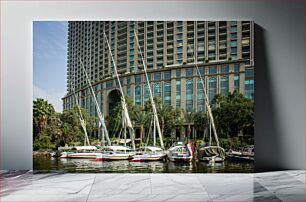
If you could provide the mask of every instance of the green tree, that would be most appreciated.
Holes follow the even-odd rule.
[[[135,123],[139,126],[140,130],[139,133],[140,131],[140,144],[142,144],[143,134],[144,127],[150,118],[151,116],[151,114],[144,111],[142,111],[134,113],[134,119]]]
[[[74,109],[64,110],[60,117],[62,118],[60,118],[63,123],[61,128],[63,133],[63,135],[61,138],[61,144],[69,144],[73,142],[80,141],[84,141],[85,136],[80,121],[79,112],[77,107],[72,108]],[[89,116],[85,109],[81,108],[81,112],[86,124],[86,129],[88,133],[92,132],[96,126],[97,119],[94,117]]]
[[[187,128],[187,138],[190,139],[191,129],[191,125],[195,124],[194,123],[194,112],[189,112],[183,111],[184,117],[184,123],[186,124]]]
[[[209,126],[208,121],[208,117],[206,113],[204,112],[198,112],[194,113],[194,127],[196,130],[197,134],[203,133],[203,137],[206,135],[204,134],[208,126]]]
[[[46,129],[47,125],[48,118],[51,114],[55,112],[55,111],[52,105],[48,103],[49,102],[45,100],[40,98],[38,98],[34,101],[33,102],[33,117],[34,139],[40,133]]]
[[[232,92],[234,93],[229,93],[227,97],[220,95],[216,95],[214,99],[215,105],[213,109],[213,113],[218,131],[221,137],[225,138],[230,137],[237,137],[240,132],[244,132],[244,135],[253,135],[254,127],[254,106],[253,101],[245,97],[240,93],[236,91]]]

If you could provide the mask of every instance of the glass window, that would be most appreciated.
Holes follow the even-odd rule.
[[[235,73],[239,73],[240,66],[238,65],[240,64],[234,64],[234,71]]]
[[[228,77],[222,77],[221,80],[221,94],[225,96],[229,95],[228,94],[229,88],[229,81]]]
[[[199,70],[201,76],[204,77],[205,73],[205,68],[204,67],[200,67]]]
[[[237,54],[237,47],[232,47],[231,50],[231,54]]]
[[[181,81],[180,80],[176,80],[176,91],[179,92],[181,91]]]
[[[141,75],[136,75],[135,78],[135,84],[137,84],[141,83]]]
[[[230,44],[231,47],[237,47],[237,41],[231,41]]]
[[[231,33],[231,38],[233,39],[237,39],[237,33]]]
[[[235,75],[234,78],[234,90],[239,91],[239,81],[240,83],[239,79],[239,75]]]
[[[245,97],[249,98],[250,99],[254,99],[254,80],[250,79],[252,80],[245,80]]]
[[[139,85],[135,87],[135,104],[137,105],[141,105],[141,101],[142,103],[141,98],[141,85],[140,87]]]
[[[193,75],[193,69],[186,69],[186,76],[188,77],[192,77]]]
[[[176,77],[181,77],[181,71],[182,70],[178,69],[176,71]]]
[[[178,60],[182,60],[183,58],[183,54],[182,53],[178,53],[177,56]]]
[[[202,112],[204,111],[205,107],[205,102],[204,93],[203,86],[201,81],[200,79],[197,83],[197,111]]]
[[[177,47],[177,52],[182,52],[183,51],[183,47],[181,46],[180,47]],[[180,53],[182,59],[182,54]],[[178,54],[179,55],[179,54]],[[179,57],[179,56],[178,57]]]
[[[209,90],[209,101],[211,102],[214,98],[217,92],[217,87],[216,78],[212,77],[214,78],[210,78],[209,81],[209,86],[208,84]]]
[[[183,31],[183,27],[177,27],[177,32],[182,32]]]
[[[168,106],[172,105],[171,104],[171,83],[169,82],[165,82],[164,85],[164,97],[163,95],[164,99],[164,104]]]
[[[228,65],[224,65],[222,66],[221,67],[221,73],[228,73],[229,71],[229,66]]]
[[[107,81],[106,84],[106,88],[109,88],[113,86],[113,81]]]
[[[245,77],[254,77],[254,70],[252,69],[245,69]]]
[[[159,83],[155,83],[157,84],[154,84],[154,96],[159,97],[161,97],[161,88]]]
[[[217,69],[214,65],[213,67],[209,67],[209,74],[217,74]]]
[[[127,86],[127,95],[130,96],[131,96],[131,87],[129,86]]]
[[[145,85],[144,88],[144,100],[145,102],[148,101],[150,96],[149,87],[146,83]]]
[[[157,73],[155,73],[154,76],[154,80],[156,81],[160,81],[161,79],[161,73],[159,72]]]
[[[237,21],[231,21],[230,24],[232,26],[236,26],[237,25]]]
[[[131,82],[131,81],[130,77],[127,77],[127,84],[130,84]]]
[[[181,97],[181,81],[180,80],[176,80],[176,108],[179,108],[180,107]]]
[[[164,80],[171,80],[171,71],[168,71],[163,73],[164,77]]]
[[[186,83],[186,111],[189,112],[193,111],[193,80],[187,80]]]
[[[231,32],[237,32],[237,26],[231,26]]]

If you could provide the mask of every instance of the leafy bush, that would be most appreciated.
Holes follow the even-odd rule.
[[[33,150],[35,151],[40,150],[51,151],[55,149],[55,143],[54,145],[51,141],[51,138],[45,134],[41,134],[43,135],[38,136],[35,140],[33,144]]]

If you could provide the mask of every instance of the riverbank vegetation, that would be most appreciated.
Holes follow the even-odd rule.
[[[40,150],[47,151],[56,150],[58,146],[73,145],[83,145],[84,139],[84,134],[80,122],[77,108],[65,110],[61,113],[55,111],[52,105],[45,100],[37,98],[33,103],[33,150]],[[238,92],[235,91],[225,96],[219,94],[215,96],[212,102],[212,110],[221,146],[226,149],[243,146],[249,144],[254,144],[254,105],[253,101],[246,98]],[[210,125],[207,113],[201,112],[187,112],[182,109],[175,109],[170,106],[164,105],[159,97],[154,98],[164,142],[166,148],[170,147],[177,139],[186,140],[193,139],[196,147],[209,141]],[[151,128],[152,124],[152,118],[151,103],[147,100],[144,106],[135,105],[132,98],[128,97],[126,98],[128,109],[134,128],[137,129],[138,145],[144,145],[153,141],[148,134],[152,134]],[[120,132],[121,116],[121,106],[119,105],[113,109],[112,116],[106,117],[107,125],[112,139],[116,138]],[[89,116],[85,109],[81,109],[82,115],[86,123],[86,128],[89,135],[98,127],[98,119],[92,116]],[[90,135],[90,140],[92,145],[99,145],[99,140]]]

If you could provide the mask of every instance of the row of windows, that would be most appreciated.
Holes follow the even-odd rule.
[[[198,88],[194,91],[194,80],[187,80],[185,86],[186,90],[186,94],[185,98],[186,104],[185,109],[189,112],[194,110],[194,93],[196,93],[196,111],[205,111],[205,99],[203,87],[203,83],[199,79],[196,84]],[[164,105],[171,105],[171,100],[172,96],[171,91],[171,82],[164,82],[163,86],[159,83],[155,83],[153,86],[153,95],[157,97],[162,97]],[[142,85],[137,85],[135,88],[135,105],[142,105],[142,103],[148,101],[150,96],[148,84]],[[217,93],[217,80],[214,76],[208,80],[208,98],[210,102],[211,102]],[[245,89],[245,97],[250,99],[254,99],[254,79],[248,79],[244,81]],[[220,78],[220,94],[227,96],[229,91],[229,80],[227,76],[225,76]],[[82,99],[81,104],[82,108],[86,106],[89,111],[90,115],[94,115],[96,110],[91,96],[86,99]],[[176,82],[175,103],[176,108],[181,108],[181,80],[177,78]],[[65,104],[65,108],[69,108],[75,105],[75,102],[72,96],[66,100]],[[234,90],[239,90],[239,76],[234,76]],[[131,97],[131,86],[127,86],[127,95]],[[103,108],[103,98],[102,93],[100,94],[101,100],[101,111]],[[144,96],[142,96],[142,86],[144,89]],[[97,94],[97,100],[99,100],[99,96]],[[162,93],[162,86],[163,88],[163,96]]]
[[[148,77],[149,81],[161,81],[163,77],[164,82],[165,81],[170,81],[171,79],[171,71],[167,71],[162,73],[160,72],[152,73],[148,73]],[[227,74],[229,71],[229,66],[227,65],[222,65],[219,69],[215,66],[209,67],[208,70],[207,75],[213,75],[218,73],[219,72],[222,74]],[[234,77],[235,89],[239,89],[239,68],[240,70],[239,64],[234,64]],[[188,77],[193,77],[193,76],[198,74],[194,68],[190,68],[185,70],[185,76]],[[254,69],[246,69],[245,72],[245,77],[248,78],[253,78],[254,76]],[[134,77],[134,81],[136,85],[141,83],[145,81],[142,75],[137,75]],[[105,88],[113,88],[114,84],[113,80],[111,80],[106,82],[105,86],[107,87]],[[176,68],[175,73],[176,78],[180,78],[182,75],[182,71],[181,69],[177,69]],[[102,84],[101,84],[94,86],[94,91],[98,91],[102,89]],[[200,67],[199,72],[202,76],[205,75],[205,71],[204,67]],[[127,85],[131,84],[131,77],[127,77],[126,79],[126,83]],[[120,79],[121,84],[125,84],[123,79],[124,78]],[[82,96],[85,96],[85,91],[82,91]],[[118,82],[119,81],[115,80],[116,86],[118,86]]]
[[[160,81],[162,78],[162,74],[163,76],[163,80],[170,80],[171,78],[171,71],[167,71],[162,73],[161,72],[153,73],[148,73],[148,78],[151,82],[151,75],[153,74],[153,80],[156,81]],[[196,69],[190,68],[185,70],[185,76],[188,77],[192,77],[197,74]],[[218,74],[218,70],[216,66],[213,66],[208,68],[208,75]],[[220,73],[223,74],[229,73],[229,66],[227,65],[222,65],[220,69]],[[245,76],[248,77],[254,77],[254,70],[252,69],[246,69],[245,72]],[[135,84],[140,84],[143,80],[142,75],[136,75],[134,78]],[[106,84],[106,88],[110,88],[113,87],[113,81],[107,81]],[[177,69],[175,73],[176,77],[177,78],[181,77],[181,70]],[[202,68],[199,68],[199,71],[202,76],[205,75],[205,71],[204,67],[200,67]],[[239,73],[239,67],[238,63],[237,66],[235,63],[234,67],[234,71],[235,73]],[[129,84],[131,83],[131,79],[132,78],[128,77],[126,83]],[[122,79],[121,84],[123,84],[123,80]]]

